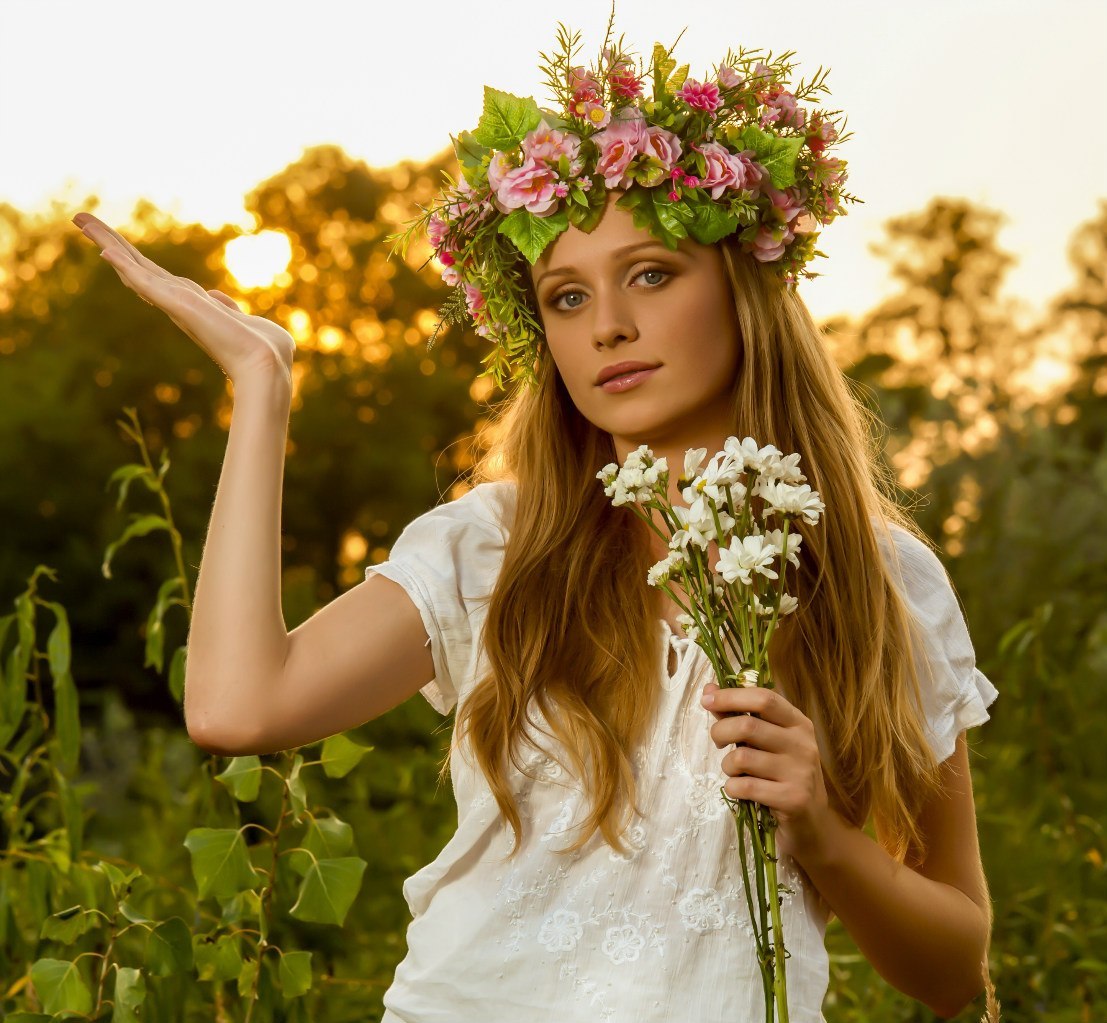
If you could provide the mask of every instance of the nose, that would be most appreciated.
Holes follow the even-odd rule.
[[[637,340],[638,332],[630,303],[618,288],[602,288],[597,290],[596,294],[592,301],[593,317],[592,331],[594,348],[598,351],[623,342]]]

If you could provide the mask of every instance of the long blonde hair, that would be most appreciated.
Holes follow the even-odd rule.
[[[649,531],[629,508],[612,506],[595,474],[617,456],[610,435],[589,423],[576,408],[545,349],[538,364],[539,387],[520,386],[494,413],[493,442],[475,466],[473,481],[512,479],[517,496],[500,574],[490,597],[482,637],[489,668],[457,709],[454,740],[466,740],[515,836],[511,857],[521,848],[523,826],[509,782],[508,762],[526,775],[523,747],[537,747],[526,726],[537,708],[583,781],[591,809],[569,851],[579,850],[599,828],[607,844],[626,854],[621,837],[635,803],[633,755],[652,730],[660,693],[657,592],[644,581],[650,564]],[[742,352],[733,397],[732,434],[800,453],[803,470],[830,510],[816,528],[796,523],[803,537],[801,564],[789,586],[801,609],[781,621],[771,649],[772,673],[801,712],[821,723],[828,747],[822,751],[828,794],[840,814],[860,828],[875,814],[879,842],[901,863],[912,849],[921,864],[926,850],[916,817],[924,801],[939,789],[939,766],[925,738],[912,645],[921,641],[880,554],[875,529],[894,523],[927,541],[896,501],[894,484],[878,459],[869,410],[852,393],[802,299],[782,287],[771,267],[740,251],[732,236],[720,243],[733,294]]]

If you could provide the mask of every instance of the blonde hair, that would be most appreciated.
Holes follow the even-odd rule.
[[[490,597],[482,638],[489,668],[457,710],[454,741],[466,741],[515,836],[512,858],[521,849],[523,825],[509,783],[508,762],[527,775],[522,747],[538,748],[527,728],[537,708],[564,749],[591,805],[577,838],[564,852],[579,850],[598,829],[609,846],[625,854],[621,836],[636,806],[633,757],[652,729],[660,692],[657,593],[647,586],[650,532],[629,508],[611,506],[595,473],[617,457],[610,437],[578,412],[543,345],[536,388],[521,386],[494,412],[494,441],[475,467],[474,481],[513,480],[517,498],[500,573]],[[924,736],[919,688],[912,653],[920,639],[878,548],[874,524],[886,531],[888,550],[895,551],[887,525],[891,521],[926,542],[910,516],[896,504],[894,483],[878,459],[875,441],[866,427],[874,418],[851,391],[802,299],[782,287],[772,268],[743,253],[731,237],[721,244],[742,344],[732,403],[733,434],[801,453],[802,469],[829,509],[817,527],[796,524],[803,536],[801,564],[788,588],[800,600],[800,611],[782,619],[771,649],[772,674],[798,709],[821,725],[829,748],[822,750],[828,795],[842,816],[860,828],[875,814],[879,842],[901,863],[911,850],[921,865],[926,847],[916,819],[923,802],[939,789],[939,766]]]

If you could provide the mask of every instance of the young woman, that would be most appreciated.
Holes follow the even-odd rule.
[[[366,579],[288,635],[281,616],[279,578],[280,499],[293,343],[279,326],[241,312],[230,298],[168,274],[91,215],[74,218],[138,295],[162,308],[222,366],[235,384],[235,414],[195,595],[184,705],[190,736],[213,754],[265,753],[305,744],[374,719],[419,691],[443,715],[457,708],[450,766],[459,828],[438,856],[402,886],[412,915],[406,955],[385,998],[385,1023],[695,1020],[699,1023],[763,1019],[763,988],[743,892],[735,828],[718,789],[768,805],[777,818],[790,1021],[819,1021],[829,976],[824,931],[834,914],[887,982],[946,1017],[957,1014],[984,989],[992,910],[979,853],[965,730],[984,722],[997,691],[979,670],[958,602],[941,562],[887,492],[863,416],[801,299],[735,233],[708,244],[684,236],[675,249],[638,224],[612,187],[586,230],[569,223],[529,266],[523,285],[542,336],[533,385],[517,389],[498,415],[497,435],[465,495],[416,517]],[[805,473],[828,507],[820,527],[806,531],[795,583],[802,611],[782,618],[771,649],[776,689],[719,689],[703,651],[680,635],[675,603],[644,580],[666,546],[626,508],[613,507],[595,474],[644,443],[675,468],[690,448],[716,452],[731,435],[801,453]],[[670,500],[682,500],[672,471]]]

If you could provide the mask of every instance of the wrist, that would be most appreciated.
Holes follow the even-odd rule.
[[[804,841],[798,845],[793,857],[805,871],[820,870],[834,863],[842,847],[844,835],[853,827],[832,806],[827,805],[808,830]]]
[[[278,370],[274,370],[261,373],[257,373],[232,382],[234,403],[248,403],[252,405],[262,404],[280,410],[289,408],[291,401],[291,382],[287,375]]]

